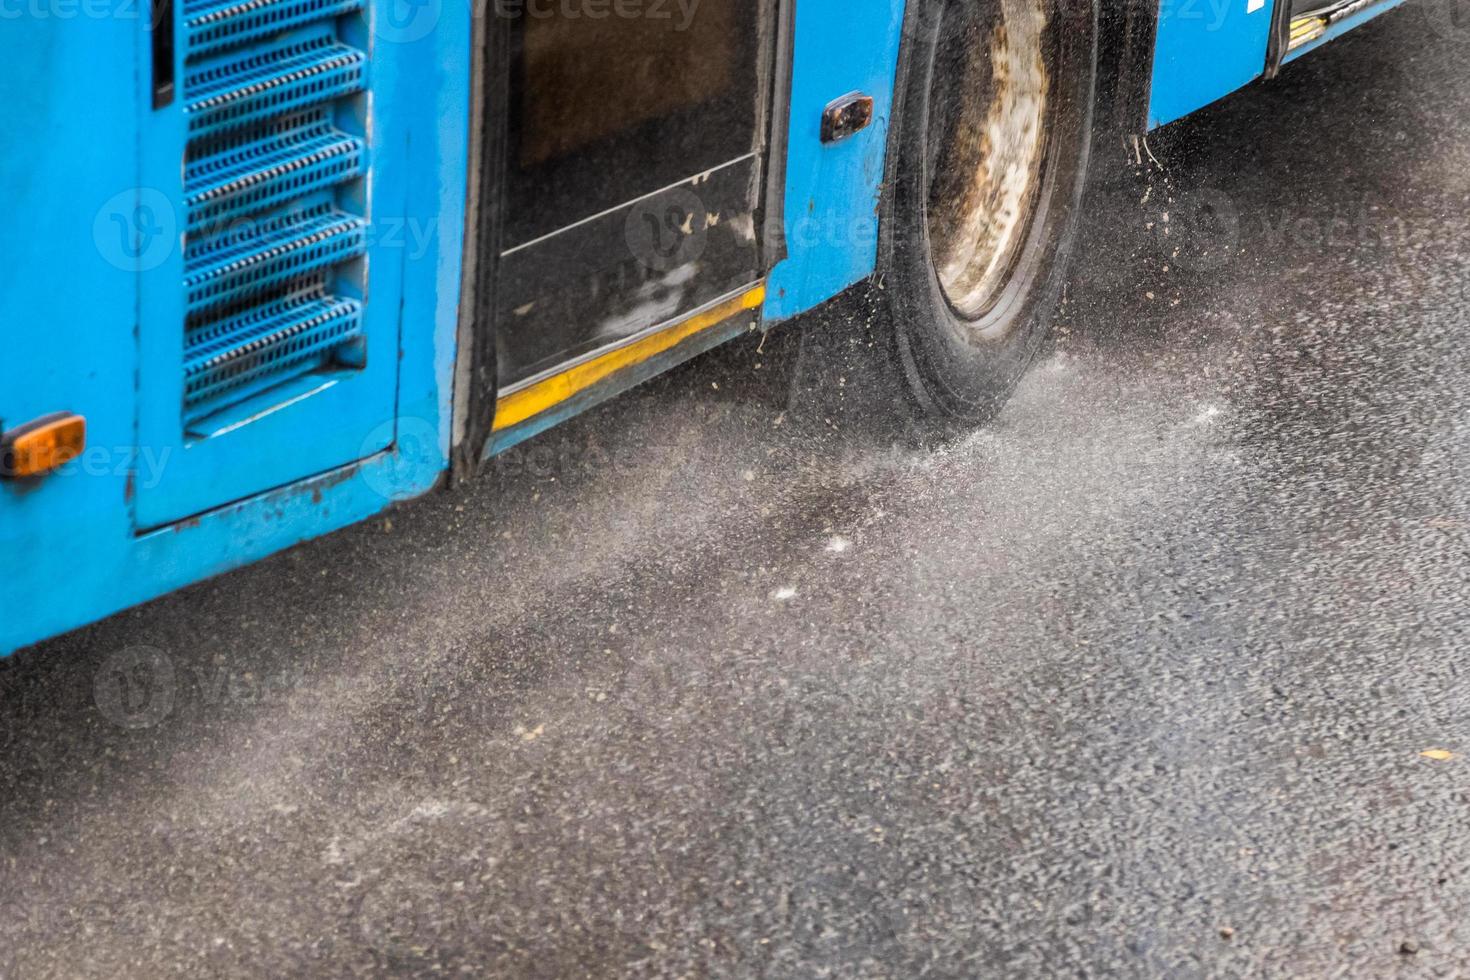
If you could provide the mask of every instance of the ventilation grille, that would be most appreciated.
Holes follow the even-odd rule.
[[[212,68],[190,72],[185,79],[190,138],[195,140],[276,117],[293,110],[338,99],[362,90],[366,57],[362,52],[339,43],[327,34],[243,56]]]
[[[355,301],[332,297],[317,289],[267,303],[188,332],[185,350],[185,399],[198,402],[233,393],[239,398],[249,394],[259,382],[313,361],[361,333],[361,306]]]
[[[288,117],[264,131],[254,131],[188,163],[186,171],[186,201],[190,233],[217,231],[227,226],[231,219],[268,209],[333,187],[363,175],[364,142],[337,131],[324,111],[320,109],[301,115]]]
[[[361,193],[343,193],[367,174],[366,143],[348,120],[365,118],[366,55],[339,38],[339,18],[360,9],[358,0],[187,0],[184,10],[187,45],[184,96],[189,138],[184,167],[187,218],[183,379],[185,424],[315,370],[362,366],[364,282],[367,223],[361,212]]]
[[[261,40],[288,30],[320,22],[325,18],[354,12],[360,5],[358,0],[202,0],[191,0],[185,4],[186,37],[191,56],[198,58],[230,48]]]

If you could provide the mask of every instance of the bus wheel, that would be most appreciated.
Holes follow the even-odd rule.
[[[921,415],[977,423],[997,414],[1041,345],[1060,289],[1075,230],[1089,156],[1097,64],[1097,25],[1091,2],[1070,0],[916,0],[910,3],[909,38],[885,232],[885,256],[881,295],[893,334],[897,365]]]

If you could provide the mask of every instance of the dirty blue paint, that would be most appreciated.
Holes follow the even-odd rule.
[[[378,17],[371,72],[376,106],[372,278],[392,342],[375,360],[382,411],[324,419],[360,458],[314,462],[312,432],[261,425],[238,444],[277,445],[283,455],[254,474],[218,474],[211,463],[191,463],[177,434],[180,261],[176,234],[152,235],[163,251],[138,254],[139,232],[176,207],[182,131],[177,114],[155,113],[149,103],[147,27],[134,0],[108,0],[117,15],[70,18],[33,13],[6,20],[0,35],[0,83],[8,97],[0,180],[8,217],[0,226],[0,351],[5,367],[0,416],[7,428],[60,409],[89,419],[89,452],[35,486],[0,481],[0,655],[360,520],[431,489],[447,471],[464,223],[472,27],[468,11],[441,13],[438,3],[413,6],[438,18],[428,31],[380,16],[403,8],[393,0],[369,0]],[[785,207],[788,256],[770,277],[765,317],[777,321],[812,308],[872,274],[878,253],[878,216],[905,0],[802,0],[797,8]],[[1159,36],[1149,121],[1159,126],[1208,104],[1261,75],[1264,65],[1271,4],[1250,11],[1250,0],[1166,0]],[[833,146],[819,141],[822,109],[853,90],[875,97],[875,121],[867,130]],[[236,500],[231,486],[278,479],[282,485]],[[1398,4],[1387,0],[1294,57]],[[410,242],[386,248],[381,237],[411,228]]]
[[[771,274],[764,314],[768,320],[781,320],[812,308],[872,274],[877,259],[879,203],[906,0],[799,0],[796,11],[785,205],[785,228],[788,256]],[[834,100],[856,90],[875,98],[875,121],[865,130],[837,144],[825,145],[820,140],[822,110]]]
[[[134,0],[113,0],[114,16],[60,17],[33,12],[6,20],[0,35],[0,85],[7,94],[6,153],[0,153],[0,187],[8,206],[0,237],[6,272],[0,282],[0,351],[6,367],[0,410],[6,428],[59,409],[84,414],[89,422],[88,453],[38,484],[0,483],[0,655],[356,521],[431,489],[448,467],[452,373],[460,287],[469,104],[464,68],[472,59],[470,15],[442,13],[428,32],[383,20],[373,39],[372,82],[382,129],[396,135],[394,146],[376,145],[374,235],[386,234],[387,222],[412,223],[428,237],[428,248],[398,248],[372,276],[386,275],[391,296],[387,380],[397,404],[385,417],[356,421],[355,445],[388,447],[350,465],[324,465],[316,476],[232,503],[228,487],[213,487],[208,469],[189,474],[187,495],[214,493],[213,508],[154,532],[137,516],[138,501],[169,486],[178,446],[167,439],[149,440],[151,401],[138,396],[143,351],[178,343],[177,294],[177,237],[165,235],[156,256],[135,230],[154,227],[177,182],[179,134],[166,109],[155,115],[149,102],[147,26]],[[387,12],[392,0],[373,0],[375,17]],[[309,431],[291,435],[309,447]]]
[[[1160,11],[1149,111],[1149,128],[1154,128],[1176,120],[1218,100],[1260,77],[1265,71],[1273,10],[1273,0],[1163,0]]]
[[[1310,52],[1402,4],[1404,0],[1384,0],[1384,2],[1338,23],[1329,28],[1322,37],[1315,40],[1290,53],[1285,60],[1287,64]],[[1446,18],[1445,26],[1449,27],[1449,13],[1428,12],[1426,16],[1442,16]]]

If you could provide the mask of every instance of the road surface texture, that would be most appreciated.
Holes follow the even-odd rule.
[[[862,324],[846,313],[705,358],[501,460],[486,479],[20,654],[0,667],[0,976],[419,975],[838,977],[1133,975],[1466,976],[1470,964],[1470,122],[1470,20],[1411,5],[1149,143],[1164,168],[1149,183],[1099,190],[1055,342],[997,424],[948,441],[917,444],[863,427],[863,382],[822,352],[862,344]]]

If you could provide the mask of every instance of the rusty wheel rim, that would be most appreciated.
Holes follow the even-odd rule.
[[[946,301],[963,319],[977,321],[997,305],[1029,237],[1045,179],[1055,102],[1051,79],[1056,60],[1056,28],[1048,14],[1048,0],[993,0],[987,3],[959,2],[949,4],[938,27],[928,129],[926,226],[935,274]]]

